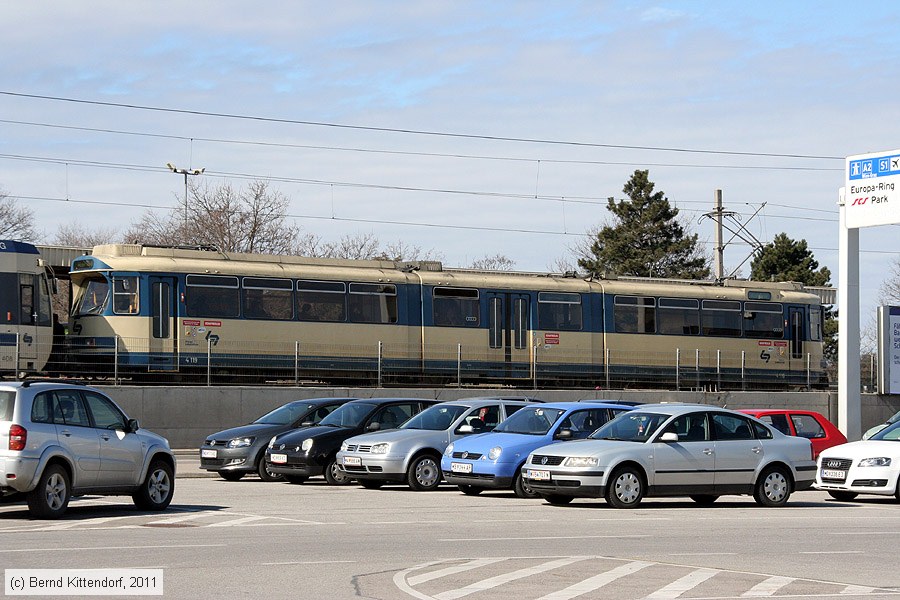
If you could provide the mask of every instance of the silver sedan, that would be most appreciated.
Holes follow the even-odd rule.
[[[702,504],[710,504],[724,494],[751,494],[759,505],[780,506],[786,504],[792,492],[807,489],[813,484],[816,469],[809,440],[785,435],[756,419],[735,411],[700,405],[661,404],[642,406],[605,424],[587,439],[540,448],[532,453],[521,471],[529,486],[552,504],[566,504],[576,497],[604,498],[616,508],[636,508],[645,496],[687,496]]]

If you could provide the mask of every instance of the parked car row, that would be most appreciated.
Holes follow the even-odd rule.
[[[634,508],[647,496],[686,496],[701,504],[710,504],[723,494],[748,494],[763,506],[783,506],[794,492],[815,486],[844,501],[866,492],[898,495],[899,457],[891,457],[887,443],[900,437],[900,427],[889,426],[877,435],[881,456],[866,446],[859,461],[842,434],[818,412],[795,410],[731,410],[703,405],[669,404],[646,405],[597,401],[542,403],[519,397],[479,397],[446,402],[407,398],[305,400],[292,419],[261,417],[255,425],[278,420],[278,428],[251,430],[238,428],[210,436],[201,449],[202,468],[217,471],[226,479],[255,470],[264,479],[282,478],[297,484],[320,474],[332,485],[358,484],[372,489],[400,482],[417,491],[434,490],[442,481],[457,485],[461,492],[472,496],[486,489],[509,489],[521,498],[543,498],[553,504],[565,504],[576,498],[602,498],[617,508]],[[882,469],[865,471],[857,477],[853,469],[871,467]],[[847,454],[840,464],[826,461]],[[226,452],[246,448],[241,457]],[[286,428],[287,422],[300,423],[299,428]],[[272,433],[267,445],[260,439]]]

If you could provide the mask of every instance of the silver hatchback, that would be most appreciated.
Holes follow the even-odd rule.
[[[0,496],[24,495],[32,515],[41,518],[57,518],[65,512],[71,498],[82,495],[131,495],[136,506],[148,510],[165,510],[171,501],[174,490],[175,458],[166,439],[149,431],[140,429],[137,421],[129,418],[112,400],[100,391],[86,386],[48,381],[27,381],[20,383],[0,384]]]

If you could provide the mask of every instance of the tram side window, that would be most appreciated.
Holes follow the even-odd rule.
[[[539,292],[538,297],[538,317],[540,330],[581,331],[583,326],[583,314],[580,294],[574,293]]]
[[[623,296],[616,296],[614,300],[614,324],[616,333],[652,333],[656,332],[655,311],[655,299],[651,297]]]
[[[440,288],[436,287],[433,291],[433,321],[436,326],[465,327],[478,327],[480,322],[479,315],[479,293],[477,289],[452,288]]]
[[[681,335],[698,335],[700,331],[700,311],[699,300],[693,299],[660,298],[658,311],[659,333]]]
[[[246,319],[293,320],[293,299],[292,295],[293,285],[292,281],[287,279],[261,278],[244,277],[243,282],[243,314]]]
[[[350,318],[351,322],[370,323],[396,323],[398,319],[396,286],[392,284],[350,283],[349,288],[350,295],[349,300]]]
[[[344,282],[301,280],[297,282],[297,297],[298,317],[300,321],[323,322],[341,322],[346,321],[347,307],[345,291],[347,286]]]
[[[113,278],[113,311],[117,314],[137,314],[139,310],[138,278],[135,276],[117,276]]]
[[[784,325],[783,306],[779,303],[744,302],[743,327],[745,336],[750,338],[771,339],[782,339],[784,335]]]
[[[822,309],[819,307],[810,307],[809,312],[809,321],[810,341],[822,341],[822,333],[823,329],[822,320]]]
[[[711,300],[702,300],[701,326],[702,334],[706,336],[737,337],[741,336],[741,301]]]
[[[53,326],[53,317],[51,295],[47,278],[41,275],[34,275],[34,283],[35,289],[39,290],[38,303],[38,326]]]
[[[185,291],[185,307],[188,316],[235,318],[239,316],[240,303],[239,298],[238,277],[228,276],[187,275]]]

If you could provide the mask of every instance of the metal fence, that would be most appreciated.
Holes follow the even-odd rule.
[[[716,349],[679,348],[667,352],[605,350],[601,361],[590,362],[583,353],[539,346],[513,352],[455,345],[428,346],[423,357],[421,346],[380,342],[351,345],[328,344],[298,340],[288,342],[260,340],[235,342],[211,338],[194,340],[194,345],[175,349],[144,338],[111,337],[104,340],[95,338],[90,346],[80,345],[77,338],[67,346],[58,345],[43,373],[56,376],[108,381],[116,385],[153,382],[171,384],[210,385],[370,386],[385,387],[405,386],[452,387],[503,386],[522,389],[613,389],[742,390],[776,389],[785,390],[825,389],[833,382],[808,355],[782,362],[779,368],[760,368],[751,364],[747,352]]]

